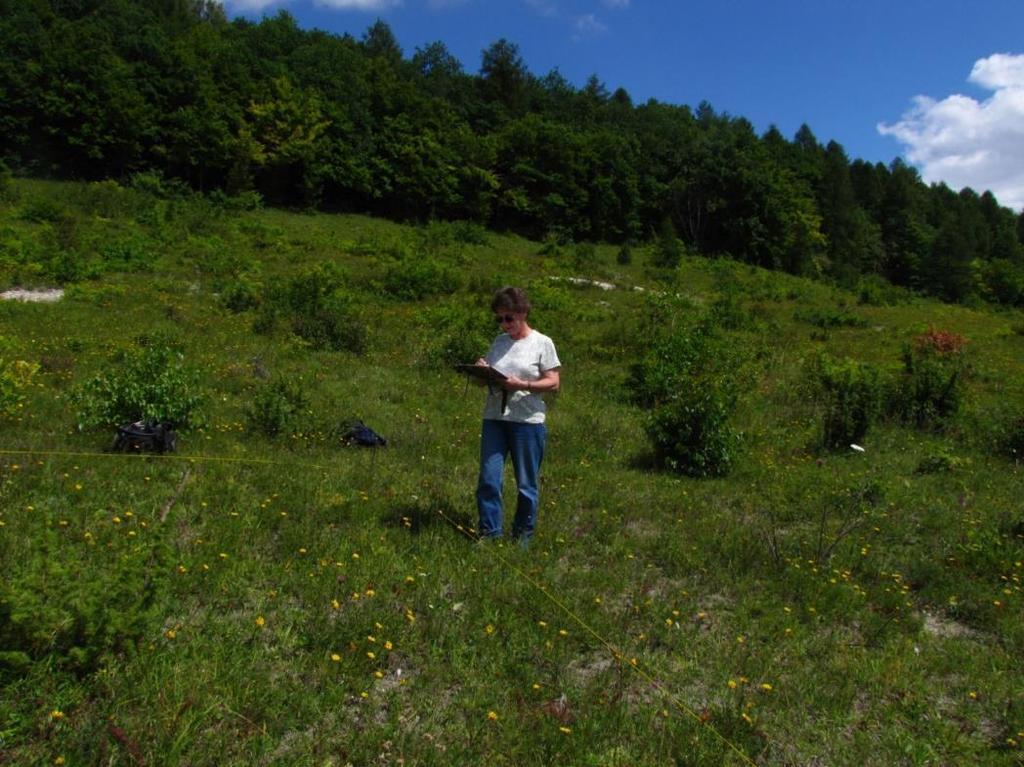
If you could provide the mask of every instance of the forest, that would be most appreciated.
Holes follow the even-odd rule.
[[[0,161],[5,174],[55,179],[125,181],[144,173],[217,198],[297,209],[368,213],[406,222],[464,221],[553,243],[614,243],[627,255],[633,244],[654,243],[657,265],[674,266],[684,254],[718,257],[830,281],[869,294],[890,283],[951,302],[1024,306],[1024,216],[1002,206],[991,192],[924,184],[916,169],[896,158],[889,166],[850,158],[836,141],[821,142],[805,124],[790,140],[773,127],[760,136],[748,120],[717,111],[709,104],[636,103],[622,87],[611,92],[596,73],[580,88],[556,71],[532,73],[515,43],[501,38],[482,51],[477,73],[471,73],[439,40],[406,55],[386,23],[378,20],[359,38],[300,28],[285,10],[256,22],[229,18],[214,0],[0,0]]]

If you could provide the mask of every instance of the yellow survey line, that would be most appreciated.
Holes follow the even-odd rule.
[[[495,546],[489,550],[506,566],[543,594],[610,653],[616,661],[622,662],[625,656],[617,647],[601,635],[575,612],[547,590],[543,585],[518,567],[507,558],[500,554]],[[636,673],[667,697],[678,709],[694,719],[698,724],[709,729],[714,734],[746,763],[753,766],[754,762],[742,749],[727,738],[716,728],[689,707],[673,693],[667,689],[654,677],[640,666],[635,658],[631,658],[627,663]],[[437,509],[438,514],[456,529],[474,541],[479,539],[464,527],[447,516],[442,509]]]
[[[0,449],[0,455],[63,457],[124,458],[151,458],[182,461],[191,463],[202,462],[241,463],[287,467],[292,466],[329,470],[326,466],[296,461],[287,462],[268,459],[201,455],[187,456],[164,454],[134,454],[75,451],[23,450]],[[551,593],[540,583],[493,548],[491,552],[504,565],[513,571],[545,596],[608,651],[616,661],[622,662],[625,656],[616,646],[602,636],[581,617]],[[754,766],[755,762],[738,746],[728,739],[716,728],[687,705],[653,676],[640,666],[635,658],[631,658],[627,663],[637,674],[668,698],[681,711],[696,721],[699,725],[708,729],[747,764]],[[440,508],[436,511],[455,529],[471,540],[479,540],[470,531],[450,518]]]

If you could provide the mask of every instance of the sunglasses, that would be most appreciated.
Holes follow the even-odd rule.
[[[510,323],[515,320],[515,316],[511,314],[506,314],[502,315],[495,315],[495,321],[500,324]]]

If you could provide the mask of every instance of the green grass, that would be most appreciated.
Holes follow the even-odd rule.
[[[996,452],[993,435],[1024,408],[1024,336],[1012,331],[1021,316],[919,300],[871,307],[832,287],[723,262],[686,259],[677,273],[652,269],[642,247],[625,267],[602,245],[591,274],[525,240],[491,233],[487,245],[424,242],[423,231],[362,217],[259,212],[210,215],[197,202],[157,215],[151,200],[105,193],[103,211],[91,187],[17,182],[18,198],[0,209],[1,273],[8,284],[50,284],[32,254],[60,249],[51,224],[20,215],[32,199],[53,200],[77,223],[73,254],[90,264],[108,237],[152,242],[156,260],[143,272],[96,268],[57,305],[0,304],[0,358],[40,365],[19,407],[0,424],[0,449],[0,467],[0,559],[5,570],[0,621],[0,762],[15,764],[347,765],[1021,764],[1024,740],[1021,470]],[[460,530],[473,526],[480,394],[436,361],[445,317],[455,310],[477,313],[484,338],[494,332],[487,303],[493,288],[510,283],[532,287],[535,327],[555,338],[563,364],[563,390],[551,404],[538,536],[532,549],[474,545]],[[728,477],[698,480],[652,470],[641,410],[629,404],[625,381],[660,325],[691,320],[725,293],[740,307],[725,338],[750,353],[735,421],[744,445]],[[897,370],[904,343],[932,326],[967,336],[971,373],[964,411],[942,432],[921,432],[888,420],[870,428],[863,453],[821,451],[820,409],[806,396],[805,365],[819,350]],[[202,376],[202,427],[184,431],[172,458],[103,455],[113,430],[76,430],[74,391],[142,337],[175,343]],[[217,298],[226,280],[247,270],[268,286],[325,261],[341,267],[369,332],[367,355],[312,350],[283,326],[268,337],[251,331],[256,312],[230,313]],[[408,304],[379,292],[394,247],[407,247],[457,271],[452,290]],[[246,404],[275,378],[300,381],[310,404],[295,433],[268,439],[246,422]],[[338,444],[337,426],[359,416],[391,442],[376,454]],[[863,321],[824,329],[799,319],[803,316],[855,316]],[[552,279],[570,276],[613,281],[613,292]],[[684,297],[653,311],[654,290]]]

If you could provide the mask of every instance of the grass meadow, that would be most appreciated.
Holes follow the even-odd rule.
[[[684,257],[677,269],[654,268],[648,249],[539,243],[453,224],[413,227],[352,215],[288,213],[104,184],[78,185],[15,180],[0,204],[0,286],[66,286],[57,304],[0,302],[0,719],[0,764],[129,765],[900,765],[1024,765],[1023,476],[1015,452],[1024,442],[1024,319],[1018,314],[943,304],[877,286],[851,291],[731,262]],[[532,325],[554,339],[563,363],[562,391],[550,401],[539,530],[530,550],[472,542],[481,392],[452,373],[451,363],[475,359],[495,334],[489,296],[505,283],[526,286],[533,300]],[[696,477],[662,468],[645,428],[652,409],[634,402],[635,368],[664,333],[704,319],[716,327],[717,351],[729,359],[731,462],[725,475]],[[882,407],[855,449],[822,444],[828,398],[813,382],[814,359],[854,360],[896,380],[910,344],[931,329],[962,338],[962,398],[943,420],[917,424]],[[164,457],[113,454],[113,402],[132,398],[189,405],[176,452]],[[344,426],[357,417],[388,439],[388,447],[372,451],[343,445]]]

